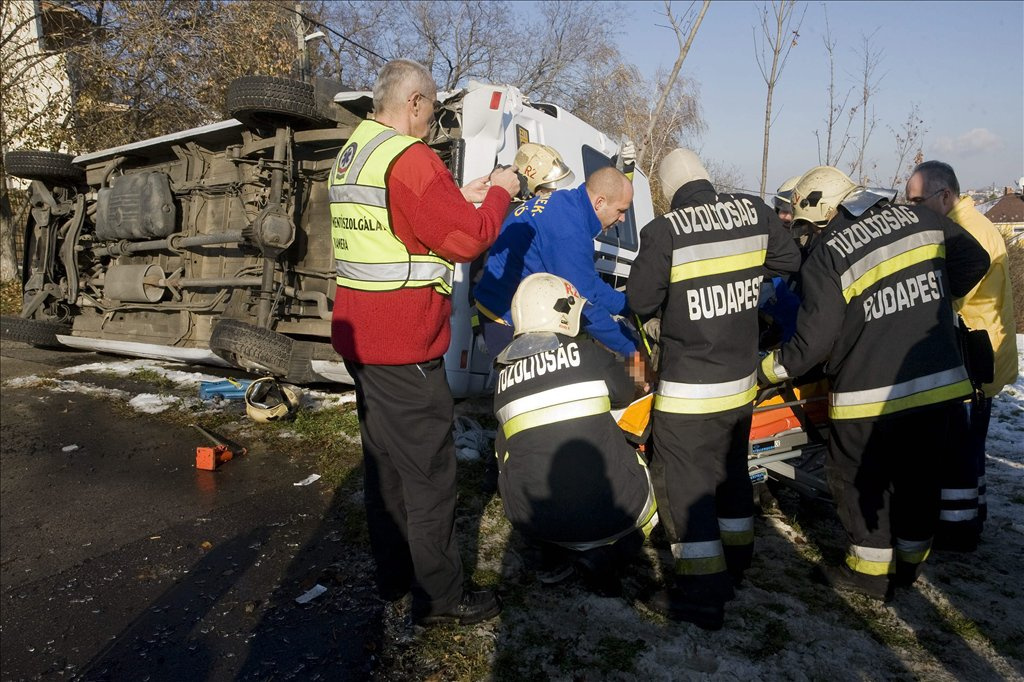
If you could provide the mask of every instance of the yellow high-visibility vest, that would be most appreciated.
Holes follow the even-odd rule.
[[[432,252],[427,254],[410,254],[405,244],[395,236],[387,205],[386,174],[395,159],[410,146],[421,141],[374,121],[364,121],[356,129],[338,156],[330,176],[328,184],[332,222],[332,237],[338,286],[364,291],[391,291],[403,288],[432,287],[442,295],[451,295],[455,264]]]

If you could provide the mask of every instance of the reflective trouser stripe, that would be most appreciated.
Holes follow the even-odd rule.
[[[979,505],[987,505],[987,490],[986,477],[983,475],[978,477],[978,499]]]
[[[718,521],[722,544],[728,546],[736,546],[752,544],[754,541],[754,520],[751,515],[750,517],[734,518],[725,518],[719,517]]]
[[[903,562],[915,564],[923,563],[930,554],[931,540],[913,541],[897,538],[894,553],[896,560]]]
[[[848,419],[874,417],[951,400],[970,394],[972,388],[962,365],[954,368],[893,385],[857,391],[833,392],[829,396],[830,403],[829,416],[834,419]]]
[[[765,263],[768,235],[756,235],[754,236],[685,247],[674,250],[672,256],[672,266],[670,272],[670,282],[674,283],[685,280],[760,267]]]
[[[978,487],[970,488],[942,488],[939,519],[945,522],[960,522],[972,520],[978,518]]]
[[[872,548],[860,546],[851,546],[846,557],[846,563],[852,570],[866,575],[879,576],[887,575],[895,572],[895,567],[892,548]]]
[[[671,548],[674,559],[674,568],[677,575],[695,576],[700,575],[709,575],[723,572],[727,570],[723,548],[721,539],[715,541],[672,543]]]
[[[657,511],[657,506],[649,471],[647,465],[637,452],[637,458],[640,464],[644,469],[648,483],[648,495],[643,508],[636,521],[635,525],[611,536],[600,540],[587,542],[551,542],[554,544],[577,551],[584,551],[612,544],[638,529],[642,532],[645,538],[649,537],[650,533],[657,524],[659,519]]]
[[[744,406],[752,402],[756,396],[756,371],[748,376],[734,381],[705,384],[684,383],[660,380],[653,404],[654,409],[663,412],[682,414],[705,414],[724,411]]]

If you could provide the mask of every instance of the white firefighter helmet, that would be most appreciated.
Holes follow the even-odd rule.
[[[291,416],[298,408],[300,403],[299,394],[292,388],[282,385],[274,377],[263,377],[252,382],[247,389],[244,396],[247,415],[254,421],[262,423],[281,420]]]
[[[547,273],[536,273],[527,277],[521,282],[514,295],[511,304],[511,314],[516,336],[533,332],[551,332],[575,337],[579,332],[581,313],[586,301],[571,283],[560,277]]]
[[[841,204],[858,186],[845,174],[837,168],[829,166],[818,166],[806,172],[798,181],[792,191],[791,202],[793,210],[793,222],[807,221],[823,229],[835,217]]]
[[[710,180],[710,176],[698,157],[693,151],[683,148],[677,148],[666,155],[659,164],[658,175],[664,197],[670,204],[677,190],[689,182],[697,180]]]
[[[539,190],[552,190],[569,185],[575,177],[558,152],[550,146],[528,142],[520,146],[516,154],[514,163],[520,174],[526,177],[527,185],[531,195]]]
[[[797,183],[801,179],[802,175],[797,175],[788,179],[778,187],[774,196],[774,208],[778,211],[785,209],[791,209],[791,199],[793,190]]]

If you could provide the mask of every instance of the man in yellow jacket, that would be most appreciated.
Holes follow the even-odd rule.
[[[985,479],[985,442],[989,425],[992,399],[1005,385],[1015,383],[1019,371],[1014,326],[1014,306],[1004,237],[990,220],[975,209],[973,200],[967,196],[961,197],[959,183],[953,170],[948,164],[938,161],[926,161],[916,167],[906,186],[906,196],[911,203],[918,204],[950,218],[968,231],[988,252],[991,262],[990,268],[978,284],[964,297],[954,303],[969,329],[985,329],[988,333],[995,355],[994,380],[982,386],[982,394],[971,405],[969,443],[970,455],[977,471],[978,526],[979,532],[987,514]]]

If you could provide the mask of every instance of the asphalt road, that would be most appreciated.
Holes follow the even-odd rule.
[[[0,343],[0,587],[0,679],[124,680],[363,679],[371,672],[382,635],[383,605],[373,595],[367,552],[342,540],[338,529],[345,520],[333,494],[317,484],[299,488],[292,484],[313,472],[310,461],[289,461],[257,443],[247,443],[251,452],[211,473],[194,469],[194,447],[201,443],[195,430],[121,408],[98,396],[7,384],[17,376],[52,376],[64,366],[116,359],[92,354],[46,351],[11,342]],[[293,599],[318,582],[328,587],[328,593],[303,606]],[[131,380],[107,378],[109,387],[132,391]]]

